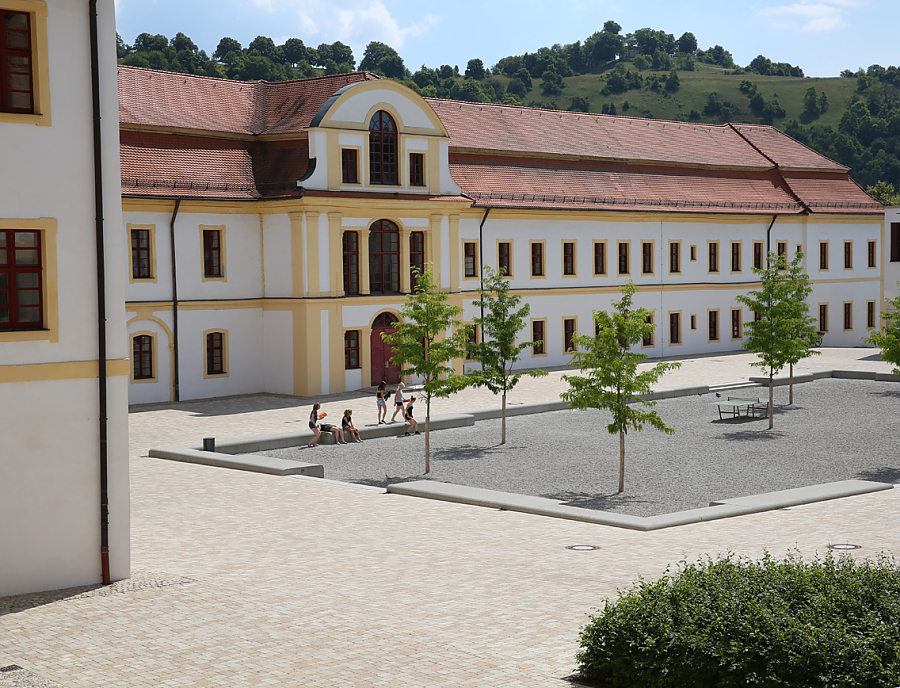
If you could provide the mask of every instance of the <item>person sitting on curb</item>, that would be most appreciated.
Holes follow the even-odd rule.
[[[343,437],[343,429],[339,426],[328,423],[320,423],[320,427],[323,432],[331,432],[334,434],[335,440],[337,444],[349,444]],[[322,414],[323,416],[326,414]]]
[[[351,438],[352,438],[358,443],[362,441],[358,430],[353,424],[351,416],[352,414],[352,409],[345,409],[342,421],[342,432],[349,432]]]
[[[396,422],[396,417],[398,413],[405,415],[404,408],[403,390],[405,386],[401,380],[394,395],[394,403],[395,409],[390,422]]]
[[[315,403],[312,408],[309,419],[309,428],[314,432],[314,439],[306,446],[311,447],[316,447],[321,435],[318,422],[319,420],[318,412],[320,407],[320,403]]]
[[[410,430],[414,430],[414,434],[419,435],[418,424],[414,416],[414,403],[416,398],[412,395],[404,412],[404,418],[407,424],[404,436],[410,436]]]

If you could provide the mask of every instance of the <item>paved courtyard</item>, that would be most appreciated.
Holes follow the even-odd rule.
[[[591,609],[639,576],[656,577],[672,562],[727,550],[758,557],[765,550],[780,555],[793,548],[809,556],[836,542],[859,544],[853,556],[900,552],[900,489],[753,515],[644,533],[505,511],[391,495],[369,488],[299,477],[277,477],[146,458],[150,446],[195,443],[205,436],[239,437],[303,429],[311,400],[264,395],[138,408],[130,415],[133,578],[109,588],[0,599],[0,668],[16,665],[24,670],[0,672],[0,686],[391,686],[563,687],[562,678],[572,673],[579,631]],[[738,381],[754,374],[749,353],[691,359],[660,382],[665,387]],[[798,372],[828,368],[889,371],[871,349],[823,349],[823,355],[798,367]],[[542,380],[524,380],[512,399],[522,403],[555,398],[563,387],[558,370]],[[347,394],[323,399],[330,416],[351,405],[359,421],[375,420],[372,394]],[[470,391],[436,404],[435,413],[488,407],[496,403],[486,392]],[[565,549],[578,543],[598,546],[593,552]],[[315,451],[336,452],[341,448],[327,446]]]

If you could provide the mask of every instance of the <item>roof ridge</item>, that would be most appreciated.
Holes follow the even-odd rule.
[[[367,70],[360,70],[329,75],[319,75],[312,77],[305,77],[280,81],[254,80],[248,81],[181,72],[140,67],[131,65],[118,64],[116,69],[123,69],[131,71],[165,74],[175,77],[187,77],[198,79],[239,84],[266,85],[274,85],[335,79],[337,77],[344,77],[356,74],[362,74],[366,76],[366,80],[378,80],[382,78],[374,73]]]
[[[849,173],[851,168],[817,151],[798,139],[794,138],[785,132],[772,125],[744,123],[737,123],[737,126],[746,127],[752,127],[762,129],[767,129],[778,133],[789,138],[793,141],[812,153],[825,159],[839,166],[845,171]],[[819,170],[816,168],[804,168],[819,171],[830,171],[828,170]]]
[[[545,108],[538,108],[525,105],[515,105],[499,103],[480,103],[455,99],[438,98],[429,96],[424,98],[427,102],[436,101],[451,103],[457,103],[471,106],[503,108],[532,112],[544,112],[572,116],[585,116],[595,118],[606,118],[637,121],[656,122],[683,125],[700,128],[707,128],[724,129],[728,127],[728,123],[722,124],[696,123],[692,122],[658,118],[650,118],[626,115],[614,115],[603,113],[583,112]]]

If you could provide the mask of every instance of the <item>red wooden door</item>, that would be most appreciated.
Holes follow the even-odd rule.
[[[390,313],[382,313],[374,320],[371,336],[371,385],[377,385],[382,381],[391,384],[399,383],[399,367],[392,363],[391,359],[394,354],[394,348],[382,340],[382,333],[390,334],[396,331],[393,325],[398,319]]]

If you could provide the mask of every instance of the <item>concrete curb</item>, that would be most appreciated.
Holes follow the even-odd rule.
[[[324,478],[324,469],[322,465],[302,463],[258,455],[242,455],[237,458],[226,453],[212,452],[183,447],[150,449],[149,455],[154,458],[160,458],[209,466],[234,469],[280,476],[303,475],[320,478]]]
[[[708,507],[649,517],[641,517],[569,506],[556,500],[425,480],[387,485],[387,493],[460,503],[611,526],[641,531],[648,531],[779,509],[844,497],[892,489],[893,484],[856,480],[841,481],[714,502]]]

